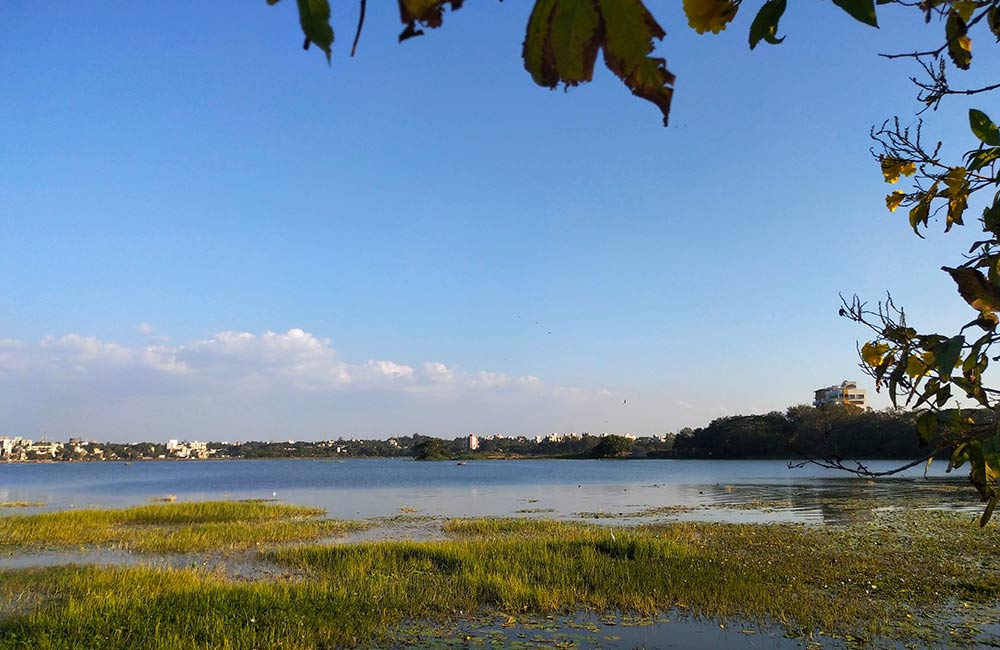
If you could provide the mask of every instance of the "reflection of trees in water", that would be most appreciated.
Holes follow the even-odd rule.
[[[842,479],[816,479],[809,483],[770,483],[699,486],[698,492],[709,507],[770,511],[790,511],[804,514],[815,513],[824,524],[837,525],[865,522],[871,520],[876,510],[888,508],[921,509],[942,508],[975,511],[978,507],[975,491],[964,477],[932,477],[928,478]]]

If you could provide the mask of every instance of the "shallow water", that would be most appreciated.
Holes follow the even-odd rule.
[[[614,614],[579,613],[570,615],[501,620],[495,622],[475,620],[461,621],[457,624],[415,623],[406,630],[407,642],[390,648],[419,647],[446,650],[462,648],[573,648],[577,650],[631,650],[678,649],[693,650],[707,648],[719,650],[801,650],[879,648],[899,650],[918,647],[951,648],[994,648],[1000,646],[1000,624],[992,622],[958,621],[927,621],[940,633],[938,642],[927,636],[921,643],[896,641],[887,638],[867,639],[829,635],[820,631],[797,633],[775,624],[761,624],[737,617],[719,620],[692,616],[683,611],[673,610],[651,618]],[[995,617],[996,611],[990,609],[980,612],[982,616]]]
[[[342,461],[286,460],[171,461],[26,464],[0,464],[0,502],[28,501],[47,504],[39,508],[0,508],[0,516],[49,510],[89,507],[119,507],[146,503],[172,495],[181,501],[262,498],[325,508],[332,518],[363,519],[394,516],[402,513],[440,517],[518,516],[605,521],[691,520],[762,522],[842,523],[864,517],[874,505],[978,510],[978,499],[965,477],[944,475],[945,463],[935,463],[926,479],[918,468],[897,477],[872,480],[814,467],[790,469],[785,461],[642,460],[622,461],[572,460],[473,461],[461,466],[451,462],[418,462],[407,459],[350,459]],[[899,464],[885,461],[872,463],[873,469],[886,469]]]

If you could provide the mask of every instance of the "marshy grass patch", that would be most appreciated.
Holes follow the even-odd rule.
[[[963,513],[893,511],[866,522],[840,527],[682,522],[610,529],[598,525],[535,519],[451,519],[442,523],[448,539],[428,542],[394,541],[276,547],[260,554],[262,560],[285,568],[291,577],[239,582],[219,571],[141,567],[65,567],[0,572],[0,603],[14,602],[0,628],[0,648],[47,647],[169,648],[280,647],[294,650],[341,647],[397,647],[422,625],[421,640],[447,640],[467,629],[481,641],[499,640],[497,625],[574,629],[566,621],[583,612],[592,618],[577,618],[610,644],[606,625],[643,625],[669,618],[694,619],[755,630],[780,626],[788,635],[835,637],[863,647],[890,639],[923,647],[946,641],[952,645],[975,644],[977,629],[997,619],[1000,602],[1000,528],[981,529]],[[477,635],[468,621],[480,622]]]
[[[212,501],[204,502],[154,504],[123,509],[89,509],[0,517],[0,549],[49,550],[63,548],[100,547],[123,549],[144,553],[185,553],[231,551],[338,536],[369,526],[366,522],[329,520],[319,518],[326,513],[322,509],[257,501]]]

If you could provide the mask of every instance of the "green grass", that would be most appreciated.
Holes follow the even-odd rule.
[[[293,542],[310,541],[364,528],[364,523],[318,519],[325,512],[320,509],[272,503],[260,500],[156,504],[117,510],[77,510],[25,515],[14,515],[0,518],[0,550],[95,547],[123,549],[151,553],[182,553],[236,550]]]
[[[0,648],[283,648],[297,650],[392,643],[403,638],[413,622],[439,621],[444,636],[470,614],[491,622],[499,613],[514,617],[558,615],[581,611],[624,612],[649,618],[671,609],[709,617],[731,617],[781,624],[789,631],[824,632],[870,639],[881,635],[923,645],[950,636],[944,621],[1000,602],[1000,529],[978,529],[968,516],[947,513],[887,513],[874,522],[839,528],[797,526],[682,523],[624,529],[530,519],[474,519],[445,521],[446,540],[431,542],[385,542],[276,548],[261,554],[264,560],[284,567],[288,575],[248,582],[230,577],[222,570],[69,567],[0,572],[0,631]]]

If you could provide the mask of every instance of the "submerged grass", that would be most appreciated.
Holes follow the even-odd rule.
[[[770,525],[680,523],[611,530],[583,524],[525,519],[469,519],[444,522],[448,540],[429,542],[389,542],[280,548],[262,554],[265,559],[287,567],[298,578],[237,582],[220,571],[185,569],[68,567],[0,572],[0,610],[9,612],[0,622],[0,648],[286,648],[296,650],[350,646],[395,645],[412,621],[443,621],[445,628],[470,615],[493,621],[499,612],[513,617],[554,615],[586,610],[653,616],[669,609],[710,617],[736,617],[781,624],[791,631],[821,631],[870,639],[880,635],[928,646],[936,634],[948,635],[941,622],[959,613],[997,605],[1000,594],[1000,531],[995,527],[980,530],[968,517],[949,513],[886,513],[872,523],[841,528]]]
[[[0,518],[0,550],[105,547],[152,553],[181,553],[246,549],[281,543],[317,540],[366,527],[365,523],[318,519],[324,510],[255,500],[251,501],[219,501],[147,505],[117,510],[77,510],[25,515],[13,515]]]

